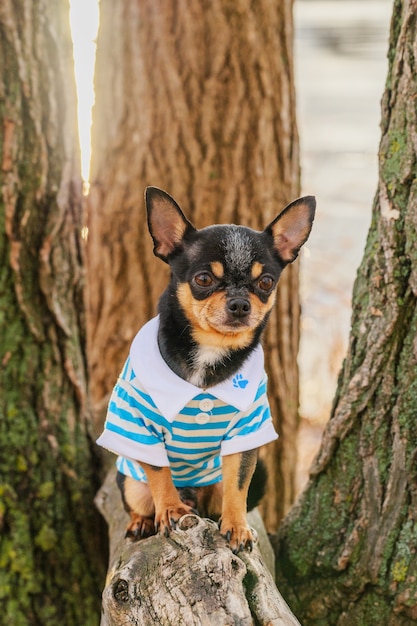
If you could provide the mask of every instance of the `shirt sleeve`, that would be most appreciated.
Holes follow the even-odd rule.
[[[221,445],[221,455],[224,456],[257,448],[277,439],[278,435],[275,430],[272,420],[269,404],[266,392],[267,382],[266,376],[261,382],[255,399],[250,408],[245,412],[238,413],[226,432]]]
[[[115,453],[136,461],[140,461],[161,467],[170,465],[168,459],[164,443],[163,428],[163,419],[149,399],[121,375],[113,391],[110,400],[103,433],[97,440],[97,444]]]

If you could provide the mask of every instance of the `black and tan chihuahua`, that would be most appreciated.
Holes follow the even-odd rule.
[[[105,430],[98,443],[121,455],[118,461],[118,483],[131,518],[126,534],[134,538],[141,538],[159,532],[168,536],[182,515],[193,512],[219,520],[220,529],[233,551],[252,547],[253,536],[246,520],[248,492],[257,464],[257,447],[276,438],[266,398],[266,385],[260,339],[275,301],[277,283],[284,266],[294,261],[310,233],[315,213],[315,199],[311,195],[293,201],[261,232],[237,225],[215,225],[198,230],[188,221],[173,198],[159,188],[147,187],[145,194],[149,228],[154,244],[154,253],[171,267],[171,279],[159,302],[159,315],[142,329],[133,342],[129,358],[111,398]],[[250,506],[254,506],[263,492],[259,485]]]

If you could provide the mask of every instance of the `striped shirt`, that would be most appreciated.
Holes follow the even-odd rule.
[[[117,465],[119,471],[138,480],[146,482],[145,474],[137,460],[156,466],[169,466],[176,486],[203,486],[221,481],[221,456],[256,448],[277,438],[272,422],[266,393],[267,381],[263,366],[263,355],[261,347],[250,357],[237,374],[227,381],[206,390],[195,387],[172,372],[160,355],[157,343],[158,318],[154,318],[139,332],[132,345],[130,353],[110,399],[104,431],[96,443],[118,454]]]

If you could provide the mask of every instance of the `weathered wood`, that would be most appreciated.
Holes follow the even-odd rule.
[[[116,626],[134,624],[149,626],[160,624],[166,626],[217,625],[239,624],[243,626],[252,624],[282,626],[298,626],[298,622],[279,593],[256,545],[252,553],[244,552],[234,555],[220,534],[216,522],[190,515],[182,517],[177,528],[168,538],[157,536],[135,543],[124,537],[128,517],[123,509],[119,492],[115,484],[115,473],[112,469],[96,498],[96,504],[109,524],[110,544],[110,558],[106,586],[103,593],[103,608],[101,626]]]

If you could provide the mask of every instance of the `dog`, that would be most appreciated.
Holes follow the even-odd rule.
[[[128,358],[111,396],[104,430],[97,443],[117,454],[117,480],[130,521],[126,534],[136,540],[159,532],[167,537],[183,514],[194,513],[219,521],[220,531],[234,552],[252,548],[253,537],[246,519],[247,509],[256,505],[264,490],[265,471],[257,460],[257,449],[278,437],[273,426],[266,391],[266,377],[260,339],[275,301],[277,283],[285,266],[294,261],[310,233],[315,213],[315,197],[307,196],[293,201],[261,232],[239,225],[213,225],[199,230],[194,227],[171,195],[155,187],[147,187],[145,194],[149,230],[154,244],[154,254],[170,266],[171,278],[159,301],[158,316],[146,324],[133,339]]]

